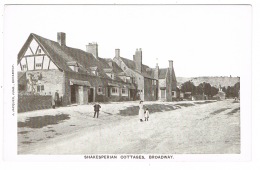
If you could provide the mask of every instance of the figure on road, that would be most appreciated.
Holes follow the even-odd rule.
[[[148,121],[149,115],[149,111],[147,107],[144,115],[145,119],[145,121]]]
[[[96,103],[94,106],[94,117],[92,118],[95,118],[96,114],[98,119],[99,113],[99,109],[102,107],[98,104],[100,103]]]
[[[144,118],[144,112],[143,101],[141,100],[139,104],[139,116],[140,122],[143,122]]]

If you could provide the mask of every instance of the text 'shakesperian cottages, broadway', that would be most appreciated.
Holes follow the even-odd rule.
[[[115,56],[113,59],[107,58],[100,58],[98,55],[98,43],[89,43],[86,47],[86,51],[66,46],[66,33],[59,32],[57,35],[57,42],[47,39],[35,34],[31,33],[20,51],[18,55],[18,75],[19,93],[25,93],[34,94],[38,96],[49,96],[52,98],[58,98],[59,105],[64,106],[72,104],[86,104],[92,102],[126,101],[133,100],[156,101],[154,100],[171,101],[178,97],[176,77],[173,66],[173,61],[169,59],[169,68],[160,69],[157,63],[154,69],[142,64],[142,50],[137,48],[132,60],[127,59],[120,56],[120,49],[115,49]]]

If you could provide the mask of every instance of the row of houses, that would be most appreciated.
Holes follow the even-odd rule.
[[[101,58],[98,54],[98,43],[89,43],[86,47],[86,51],[66,46],[66,33],[59,32],[57,35],[57,41],[50,40],[35,34],[31,33],[18,54],[17,62],[18,66],[18,76],[19,92],[34,93],[41,95],[51,95],[59,100],[61,105],[80,104],[95,102],[124,101],[136,100],[153,101],[157,100],[166,101],[173,101],[177,96],[177,83],[173,66],[173,61],[170,59],[168,68],[159,68],[157,63],[154,69],[142,63],[142,49],[136,49],[132,60],[125,58],[120,55],[120,49],[115,49],[115,54],[114,58]]]

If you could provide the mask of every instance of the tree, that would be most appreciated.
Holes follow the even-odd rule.
[[[204,94],[209,96],[210,94],[211,96],[211,87],[210,83],[204,83]]]
[[[217,92],[219,91],[218,88],[217,88],[213,86],[211,86],[211,96],[214,96],[219,93]]]
[[[204,83],[200,83],[197,87],[196,85],[196,93],[202,95],[203,95],[204,92],[204,95],[211,95],[211,87],[210,83],[202,82]]]
[[[189,81],[185,82],[184,82],[181,87],[181,90],[184,92],[191,92],[193,96],[196,92],[196,87],[193,82]]]
[[[196,86],[196,94],[201,95],[203,94],[203,85],[202,84],[198,84],[200,85]]]
[[[237,82],[234,86],[234,97],[238,97],[239,96],[238,93],[240,90],[240,82]]]
[[[224,87],[222,89],[223,92],[227,93],[227,89],[228,88]]]

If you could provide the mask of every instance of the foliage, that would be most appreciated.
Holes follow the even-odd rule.
[[[186,92],[191,92],[193,96],[196,92],[196,87],[193,82],[189,81],[188,81],[184,83],[183,83],[181,87],[181,91]]]
[[[209,83],[204,82],[199,84],[198,86],[195,86],[193,82],[191,81],[187,81],[182,84],[181,89],[182,92],[192,92],[192,95],[201,95],[216,96],[214,95],[218,94],[219,89],[213,86]],[[224,87],[223,86],[222,91],[226,93],[226,97],[230,98],[231,97],[237,97],[239,96],[240,86],[240,81],[233,86]]]
[[[211,96],[214,96],[219,93],[217,92],[219,91],[218,88],[217,88],[213,86],[211,86]]]

